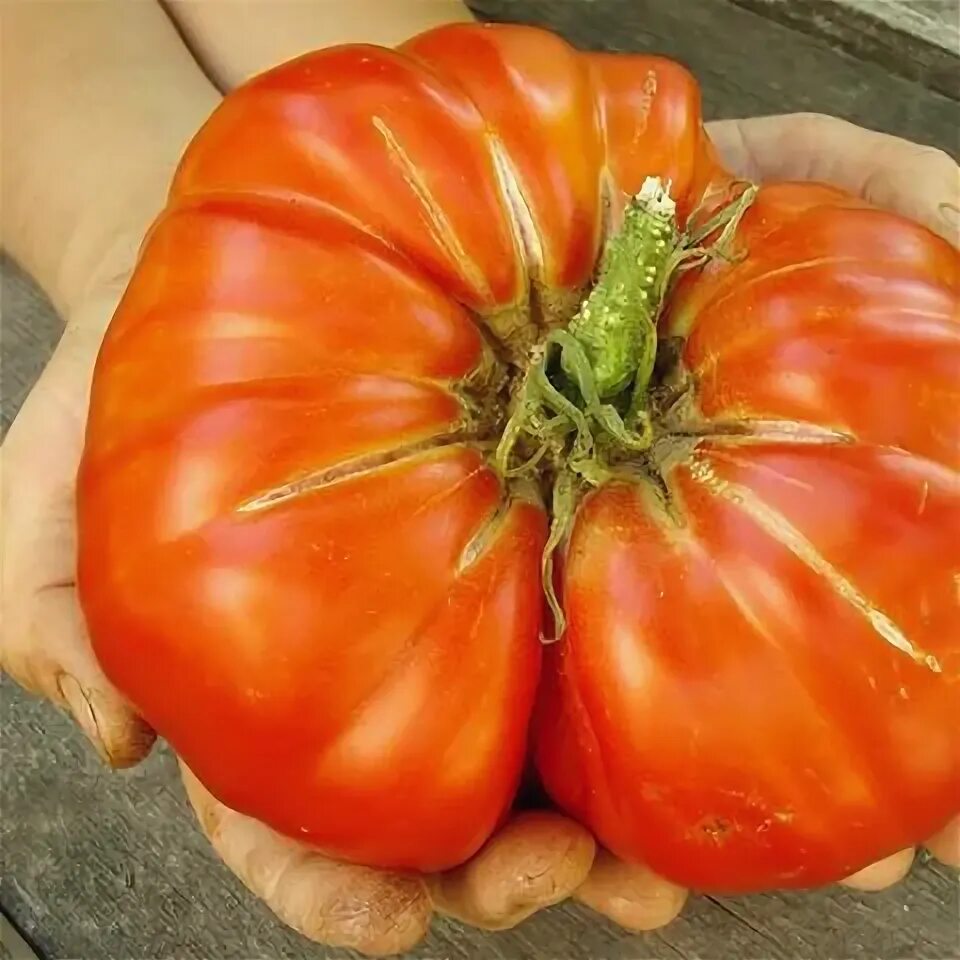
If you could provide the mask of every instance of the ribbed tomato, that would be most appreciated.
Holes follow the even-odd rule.
[[[548,662],[538,726],[539,765],[552,795],[612,848],[694,888],[733,891],[826,884],[934,833],[960,805],[960,471],[958,256],[945,242],[922,229],[822,186],[775,185],[762,189],[738,230],[749,258],[710,269],[679,288],[660,327],[662,336],[680,338],[682,361],[693,382],[692,400],[663,441],[656,484],[610,484],[582,503],[566,557],[565,600],[570,629]]]
[[[697,84],[680,66],[656,57],[577,53],[557,37],[531,28],[454,25],[415,38],[396,51],[357,45],[316,52],[270,71],[229,95],[191,144],[103,345],[96,371],[79,490],[79,590],[96,652],[109,676],[221,801],[336,856],[381,866],[436,870],[473,854],[509,810],[524,761],[535,698],[534,753],[548,792],[615,852],[698,888],[744,889],[827,882],[931,833],[959,808],[960,579],[958,256],[923,229],[818,185],[771,185],[748,197],[719,168],[701,125]],[[600,340],[577,336],[603,288],[594,275],[618,276],[636,250],[650,293],[667,291],[657,371],[629,377],[634,391],[587,400]],[[569,505],[571,526],[553,522],[567,628],[541,668],[542,561],[549,521]],[[631,197],[652,187],[669,223]],[[520,423],[517,460],[500,438],[508,421]],[[539,369],[549,402],[527,403]],[[543,356],[549,344],[562,345],[559,366]]]

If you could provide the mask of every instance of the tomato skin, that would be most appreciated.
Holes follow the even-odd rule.
[[[80,525],[79,587],[95,650],[108,675],[223,802],[341,858],[399,868],[440,869],[465,860],[481,845],[509,807],[523,763],[528,719],[539,671],[539,594],[535,576],[544,537],[543,511],[520,500],[506,501],[501,484],[470,443],[471,426],[454,384],[485,364],[482,340],[466,314],[406,260],[375,238],[328,211],[299,212],[267,198],[218,197],[175,204],[156,224],[100,355],[78,492]],[[330,483],[324,472],[344,467],[355,474]],[[378,465],[378,456],[407,450],[394,464]],[[282,496],[258,508],[256,500],[272,490]],[[463,657],[478,663],[477,673],[462,671]]]
[[[482,844],[511,803],[523,761],[529,712],[539,670],[537,581],[532,577],[543,541],[542,511],[519,501],[509,509],[488,549],[464,566],[463,553],[500,494],[496,480],[472,450],[450,447],[248,516],[226,514],[158,545],[144,544],[169,517],[169,500],[138,502],[138,513],[114,518],[86,537],[79,578],[99,657],[109,675],[224,802],[338,856],[385,866],[436,870],[467,858]],[[120,495],[123,482],[86,475],[82,500],[90,511]],[[147,453],[151,466],[163,471],[158,455]]]
[[[654,486],[612,486],[593,494],[579,512],[566,561],[564,596],[571,627],[562,646],[548,653],[536,727],[538,766],[551,796],[622,858],[643,860],[664,876],[694,889],[730,892],[824,885],[930,836],[956,814],[960,790],[960,604],[956,573],[960,535],[960,425],[955,414],[960,365],[957,252],[931,233],[826,187],[785,184],[762,188],[738,235],[749,254],[740,264],[713,266],[679,289],[664,320],[665,334],[685,336],[683,359],[696,387],[693,424],[708,439],[678,447],[662,476],[667,505]],[[915,658],[894,643],[911,643]]]
[[[919,466],[903,454],[853,446],[840,451],[770,444],[731,450],[707,447],[668,479],[683,521],[667,515],[652,494],[618,485],[594,494],[580,513],[567,560],[565,597],[570,626],[566,642],[549,651],[537,725],[539,766],[548,790],[563,807],[595,830],[600,841],[625,859],[644,859],[655,871],[695,889],[728,892],[826,884],[934,832],[955,812],[960,773],[956,711],[954,678],[960,665],[954,589],[946,559],[957,543],[956,492],[943,468]],[[871,596],[878,596],[907,635],[937,656],[943,673],[934,673],[885,641],[834,580],[814,571],[792,551],[787,525],[818,545],[832,570]],[[784,526],[778,539],[743,508],[754,499],[776,513]],[[920,528],[913,521],[922,497],[931,523]],[[881,570],[873,559],[886,548],[888,559]],[[724,496],[710,477],[730,486]]]
[[[526,343],[536,334],[526,298],[534,278],[544,299],[569,297],[587,281],[600,242],[602,193],[613,215],[652,167],[643,158],[660,136],[656,121],[639,137],[625,135],[635,91],[617,61],[582,55],[543,31],[461,25],[416,38],[400,52],[355,45],[312,53],[261,76],[228,97],[191,144],[108,334],[98,362],[78,491],[80,595],[97,655],[112,680],[223,802],[335,856],[386,867],[436,870],[468,859],[505,815],[517,787],[540,668],[540,555],[545,537],[544,511],[504,487],[473,445],[486,428],[467,398],[497,380],[497,367],[468,310]],[[643,73],[665,76],[655,109],[695,137],[700,129],[696,85],[667,60],[632,60]],[[519,177],[530,207],[521,225],[498,161]],[[686,151],[661,153],[655,163],[693,165]]]
[[[765,186],[737,232],[750,255],[736,265],[714,264],[682,281],[663,320],[665,334],[685,337],[684,363],[696,380],[696,425],[715,437],[679,444],[664,473],[673,514],[644,486],[605,486],[580,507],[563,567],[570,632],[541,662],[540,560],[548,518],[534,496],[497,476],[486,458],[496,430],[483,395],[503,383],[504,355],[518,358],[584,291],[605,234],[648,175],[669,179],[682,218],[730,184],[702,128],[697,84],[683,68],[659,57],[577,53],[555,36],[528,27],[453,25],[415,38],[396,51],[356,45],[312,53],[260,76],[227,98],[189,147],[100,352],[78,485],[78,590],[95,651],[109,677],[221,801],[335,857],[385,867],[436,871],[469,859],[510,810],[530,737],[548,792],[614,851],[688,885],[729,891],[828,882],[931,832],[957,809],[960,745],[951,707],[959,665],[956,585],[958,426],[946,402],[957,384],[957,253],[926,232],[821,185]],[[872,610],[937,660],[937,674],[896,648],[871,625]],[[800,434],[737,442],[736,428],[799,423]],[[477,322],[502,341],[495,356]]]

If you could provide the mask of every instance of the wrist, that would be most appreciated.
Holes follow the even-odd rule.
[[[158,4],[108,0],[79,4],[50,0],[42,4],[12,4],[4,13],[3,115],[5,136],[2,175],[5,247],[45,290],[65,319],[76,315],[81,304],[98,289],[132,268],[142,235],[164,203],[173,170],[186,143],[219,102],[219,95],[197,66]]]
[[[417,0],[410,2],[395,0],[350,0],[350,16],[343,16],[343,4],[317,0],[277,3],[266,0],[248,0],[242,3],[213,3],[208,0],[177,0],[167,8],[200,61],[221,90],[229,90],[256,74],[312,50],[344,43],[367,43],[394,46],[425,30],[447,23],[472,19],[472,13],[462,0]]]

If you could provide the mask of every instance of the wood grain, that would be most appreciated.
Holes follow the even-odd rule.
[[[162,747],[139,768],[122,774],[106,771],[63,715],[17,691],[7,680],[0,682],[0,721],[5,732],[5,761],[0,772],[4,810],[0,831],[0,898],[20,927],[46,956],[106,960],[152,960],[170,957],[186,960],[295,957],[346,958],[350,952],[317,948],[283,927],[217,862],[186,809],[173,757]],[[958,955],[956,880],[946,869],[930,863],[919,866],[904,884],[883,894],[859,895],[837,889],[810,894],[774,894],[727,900],[695,897],[678,920],[660,933],[630,936],[582,908],[568,904],[542,913],[513,931],[488,935],[445,920],[436,922],[430,937],[410,958],[490,958],[494,960],[641,960],[686,958],[792,960],[858,957],[878,959],[944,960]]]
[[[0,913],[0,960],[38,960],[38,956],[5,914]]]
[[[960,6],[956,0],[732,0],[737,4],[818,37],[861,58],[874,61],[893,73],[917,81],[954,99],[960,99]]]
[[[42,371],[62,331],[62,322],[46,298],[25,274],[6,256],[0,259],[0,436],[4,435],[30,389]]]
[[[316,947],[281,926],[216,860],[187,811],[172,757],[163,747],[138,769],[117,775],[104,769],[65,716],[0,680],[0,728],[3,732],[0,771],[0,903],[26,935],[47,957],[116,960],[246,960],[250,958],[342,958],[352,954]],[[813,894],[774,894],[737,899],[693,898],[680,918],[663,932],[630,936],[580,907],[567,904],[539,915],[513,931],[489,935],[438,920],[428,941],[410,957],[499,960],[760,960],[826,960],[830,958],[946,960],[960,956],[958,885],[955,873],[925,859],[902,886],[882,894],[860,895],[834,888]],[[490,17],[549,25],[584,47],[658,51],[684,60],[702,79],[709,116],[735,116],[815,109],[957,151],[956,104],[872,63],[863,63],[816,40],[720,0],[480,0],[475,9]],[[7,260],[0,265],[2,304],[2,422],[5,429],[53,348],[61,327],[45,299]]]

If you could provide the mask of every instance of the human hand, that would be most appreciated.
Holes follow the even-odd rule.
[[[3,87],[27,92],[3,104],[12,148],[4,158],[4,242],[45,288],[68,321],[64,337],[1,447],[3,520],[0,553],[3,575],[4,621],[0,639],[0,665],[15,681],[68,710],[106,761],[116,768],[135,764],[149,752],[156,735],[108,681],[93,654],[76,596],[74,485],[82,447],[91,374],[103,334],[129,276],[139,238],[162,203],[173,166],[185,143],[219,99],[158,5],[113,1],[94,5],[19,5],[5,24],[16,38],[4,66],[19,80]],[[585,878],[593,857],[594,843],[585,830],[556,814],[522,814],[511,820],[472,862],[440,878],[403,876],[336,863],[220,805],[185,771],[185,784],[205,832],[227,865],[284,920],[310,938],[376,953],[401,951],[422,937],[434,908],[482,926],[504,927],[565,896]],[[235,18],[231,10],[217,19],[209,4],[178,4],[176,13],[199,18],[190,34],[197,47],[215,50],[220,74],[242,73],[232,52],[245,50],[242,39],[224,28]],[[289,37],[302,38],[301,23],[269,10],[271,39],[285,21]],[[316,6],[307,18],[317,32],[336,24]],[[62,91],[68,84],[74,109],[64,111]],[[63,176],[63,158],[69,158],[71,176]]]
[[[23,686],[68,710],[105,761],[118,768],[136,763],[148,754],[155,736],[105,677],[92,651],[78,603],[75,582],[74,480],[80,457],[91,375],[100,340],[122,287],[122,280],[91,296],[73,317],[55,354],[24,405],[0,451],[3,475],[3,534],[0,542],[6,615],[0,648],[2,668]],[[425,877],[398,874],[332,861],[313,850],[221,805],[184,766],[183,782],[202,829],[227,866],[285,922],[311,939],[375,954],[401,952],[424,936],[434,909],[487,929],[511,927],[542,907],[566,898],[585,879],[594,856],[594,841],[584,829],[555,812],[519,812],[468,864],[441,876]]]
[[[752,181],[779,180],[820,181],[843,189],[872,203],[919,222],[957,246],[960,242],[960,167],[945,151],[860,127],[836,117],[810,113],[726,120],[708,123],[707,130],[725,166],[739,176]]]
[[[960,167],[943,151],[863,128],[834,117],[812,114],[716,121],[706,126],[724,167],[740,178],[756,182],[779,180],[820,181],[836,186],[879,206],[915,220],[960,246]],[[629,928],[645,929],[662,917],[656,909],[652,915],[637,908],[644,903],[661,904],[670,896],[681,906],[686,893],[642,868],[625,864],[601,849],[587,881],[573,896]],[[913,848],[900,851],[849,876],[842,885],[864,891],[880,891],[902,880],[909,871],[917,853]],[[936,858],[951,866],[960,866],[960,815],[925,845]]]
[[[264,896],[281,915],[311,935],[372,950],[397,949],[383,945],[375,935],[385,924],[387,932],[413,936],[426,925],[430,909],[423,881],[409,887],[409,878],[386,877],[386,887],[375,890],[369,884],[386,875],[330,863],[254,822],[226,811],[186,777],[194,801],[204,814],[202,821],[221,853],[253,889]],[[54,619],[69,628],[72,622],[80,643],[63,642],[61,652],[48,645],[27,675],[39,680],[36,687],[70,706],[105,748],[105,753],[114,763],[135,762],[137,751],[149,748],[150,734],[103,679],[76,624],[81,623],[74,600],[58,604],[63,615]],[[510,896],[499,898],[509,906],[491,917],[488,874],[522,876],[511,856],[485,856],[450,876],[428,883],[440,907],[479,924],[506,926],[556,897],[556,887],[542,901],[528,895],[519,912]],[[656,925],[642,909],[645,902],[681,904],[684,894],[640,868],[627,866],[602,855],[589,879],[578,892],[581,899],[630,926]],[[40,576],[49,581],[39,590],[67,601],[71,584],[63,579],[72,564],[72,544],[59,555],[70,557],[68,565],[52,563],[49,569],[62,571],[60,577]],[[325,890],[357,884],[357,910],[343,910],[343,888],[332,903],[319,896],[314,883],[325,877]],[[47,483],[38,484],[38,500],[60,500],[55,470],[51,470]],[[146,744],[135,744],[128,757],[122,748],[127,727],[138,728]],[[71,524],[67,513],[52,511],[52,528]],[[82,383],[83,401],[74,410],[85,409],[85,393],[90,364],[75,381]],[[397,914],[389,904],[406,904],[411,913]],[[371,904],[388,904],[386,912],[371,914]],[[521,818],[520,836],[528,834],[529,818]],[[35,415],[49,434],[54,434],[45,416]],[[27,615],[27,635],[37,632],[35,622]],[[548,877],[548,888],[556,882],[549,868],[539,875]],[[499,849],[499,836],[484,852]],[[405,879],[407,886],[395,887],[394,879]],[[501,870],[504,864],[513,865],[513,873]],[[79,695],[69,681],[69,676],[79,685]],[[507,844],[507,852],[522,845]],[[553,824],[569,824],[558,817]],[[55,532],[51,539],[64,539]]]
[[[0,448],[0,518],[0,564],[5,616],[0,637],[0,667],[23,687],[68,710],[104,760],[119,769],[137,763],[149,752],[155,738],[152,730],[134,714],[103,673],[93,653],[78,604],[75,583],[76,537],[74,503],[75,479],[81,453],[92,369],[102,336],[115,306],[124,278],[91,294],[77,309],[44,372],[26,400]]]

